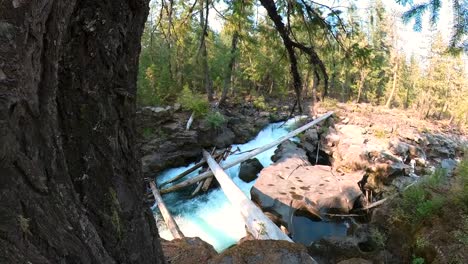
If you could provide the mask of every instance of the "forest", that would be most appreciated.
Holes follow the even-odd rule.
[[[143,34],[138,79],[138,104],[143,105],[165,105],[179,101],[187,94],[203,99],[206,103],[214,100],[221,104],[227,99],[232,101],[241,100],[248,94],[259,103],[266,98],[282,97],[295,91],[296,96],[321,101],[329,99],[341,102],[362,102],[385,106],[390,108],[415,109],[419,114],[418,118],[446,119],[452,124],[465,128],[468,121],[468,92],[466,54],[462,50],[467,41],[461,37],[466,27],[454,24],[453,28],[438,29],[436,25],[438,13],[431,14],[431,22],[424,25],[430,29],[425,37],[430,44],[425,55],[409,54],[402,48],[401,31],[403,22],[413,24],[416,30],[421,30],[424,13],[419,5],[402,13],[385,7],[383,1],[373,1],[365,8],[353,2],[340,3],[335,7],[312,1],[252,1],[248,0],[218,1],[203,0],[185,1],[162,0],[152,2],[150,14]],[[452,13],[466,20],[466,3],[462,7],[452,6]],[[439,1],[429,1],[428,5],[440,5]],[[452,32],[449,38],[443,37],[447,30]],[[265,10],[270,5],[273,12]],[[207,19],[216,15],[218,19]]]

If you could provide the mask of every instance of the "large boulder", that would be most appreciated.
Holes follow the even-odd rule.
[[[406,161],[415,160],[416,164],[424,166],[426,163],[426,155],[422,148],[416,145],[411,144],[401,141],[397,139],[394,139],[389,142],[389,150],[394,154],[402,158],[403,161]]]
[[[145,144],[140,148],[143,155],[142,160],[142,166],[145,176],[149,176],[151,173],[155,173],[169,167],[185,165],[189,161],[201,155],[201,147],[198,141],[197,131],[182,131],[171,135],[171,138],[157,138]]]
[[[314,152],[315,154],[317,149],[319,138],[319,136],[317,131],[314,127],[305,131],[300,143],[300,144],[304,150],[305,149],[309,155],[314,155]]]
[[[207,263],[211,259],[217,255],[217,253],[211,245],[197,237],[185,237],[185,238],[168,241],[161,239],[161,245],[163,250],[164,256],[168,264],[191,263]]]
[[[245,182],[250,182],[256,179],[257,178],[257,174],[264,168],[263,166],[257,158],[253,158],[246,161],[242,162],[240,166],[239,177],[241,179]]]
[[[295,157],[304,158],[307,163],[307,156],[306,151],[293,142],[289,140],[286,140],[286,141],[280,144],[275,151],[273,156],[271,158],[272,161],[275,162],[281,159],[285,159],[291,157]]]
[[[321,212],[331,210],[347,213],[353,208],[354,202],[361,194],[357,183],[363,176],[364,172],[360,171],[348,174],[342,174],[334,172],[330,166],[321,166],[323,165],[311,166],[311,165],[304,150],[299,148],[292,142],[284,142],[280,147],[276,154],[277,161],[272,165],[262,170],[255,184],[251,190],[251,194],[252,200],[258,204],[262,209],[274,212],[281,217],[282,224],[287,225],[290,215],[294,211],[298,211],[311,217],[320,218]]]
[[[337,168],[344,170],[352,170],[350,171],[365,169],[368,165],[368,161],[365,154],[367,153],[367,142],[364,136],[365,130],[359,126],[353,125],[340,125],[336,127],[340,138],[336,148],[333,154],[334,165],[336,169]]]
[[[286,264],[312,264],[316,263],[311,256],[307,253],[307,249],[302,245],[279,240],[248,240],[238,245],[226,250],[218,256],[212,259],[207,263],[212,264]]]

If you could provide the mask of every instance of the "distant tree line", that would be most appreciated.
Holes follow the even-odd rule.
[[[388,13],[380,1],[374,1],[364,17],[353,4],[345,8],[334,8],[312,1],[294,0],[232,0],[228,1],[206,0],[178,1],[172,0],[157,0],[153,4],[143,37],[138,80],[138,100],[141,105],[156,105],[177,102],[185,88],[196,94],[204,94],[207,101],[217,100],[221,105],[227,100],[240,100],[247,94],[255,96],[278,97],[294,92],[299,111],[303,98],[312,98],[312,102],[329,97],[344,102],[364,102],[391,107],[416,108],[422,118],[447,118],[454,124],[466,126],[468,122],[468,84],[462,58],[463,50],[466,46],[466,11],[464,2],[452,1],[455,20],[452,39],[445,43],[440,33],[433,31],[430,37],[432,42],[428,58],[411,57],[398,48],[399,37],[397,27],[400,16]],[[416,29],[421,29],[422,14],[429,13],[432,22],[436,24],[441,6],[440,1],[431,0],[426,3],[414,5],[409,1],[396,1],[411,7],[402,16],[404,22],[414,22]],[[208,18],[211,13],[215,13],[224,20],[221,31],[213,31]],[[267,12],[260,12],[262,5]]]

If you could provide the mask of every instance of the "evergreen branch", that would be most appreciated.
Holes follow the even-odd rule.
[[[422,17],[423,15],[427,10],[429,6],[429,3],[423,3],[411,7],[410,9],[403,13],[402,17],[403,23],[407,24],[408,23],[413,19],[414,19],[414,23],[413,28],[415,31],[421,31],[422,27]]]

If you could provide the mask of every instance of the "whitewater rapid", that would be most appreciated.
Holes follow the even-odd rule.
[[[221,189],[216,189],[190,199],[190,192],[180,192],[167,194],[163,196],[165,202],[184,235],[188,237],[199,237],[212,245],[219,252],[234,244],[246,235],[244,226],[244,222],[240,214],[229,202]],[[289,133],[291,128],[300,118],[294,118],[289,120],[282,126],[283,122],[275,123],[269,125],[262,129],[254,139],[244,144],[232,145],[232,151],[238,148],[242,152],[263,146]],[[225,171],[233,180],[236,185],[250,198],[250,190],[256,181],[245,183],[238,176],[240,165],[237,165]],[[160,184],[177,175],[194,165],[193,163],[187,166],[169,169],[156,176],[156,182]],[[264,167],[268,166],[272,163],[271,158],[276,148],[276,146],[256,156]],[[158,230],[161,237],[167,240],[174,239],[159,215],[158,216]],[[239,155],[232,155],[227,158],[227,161],[237,159],[244,153]],[[198,170],[183,178],[185,179],[196,176],[200,170]],[[155,212],[159,212],[156,208]]]

